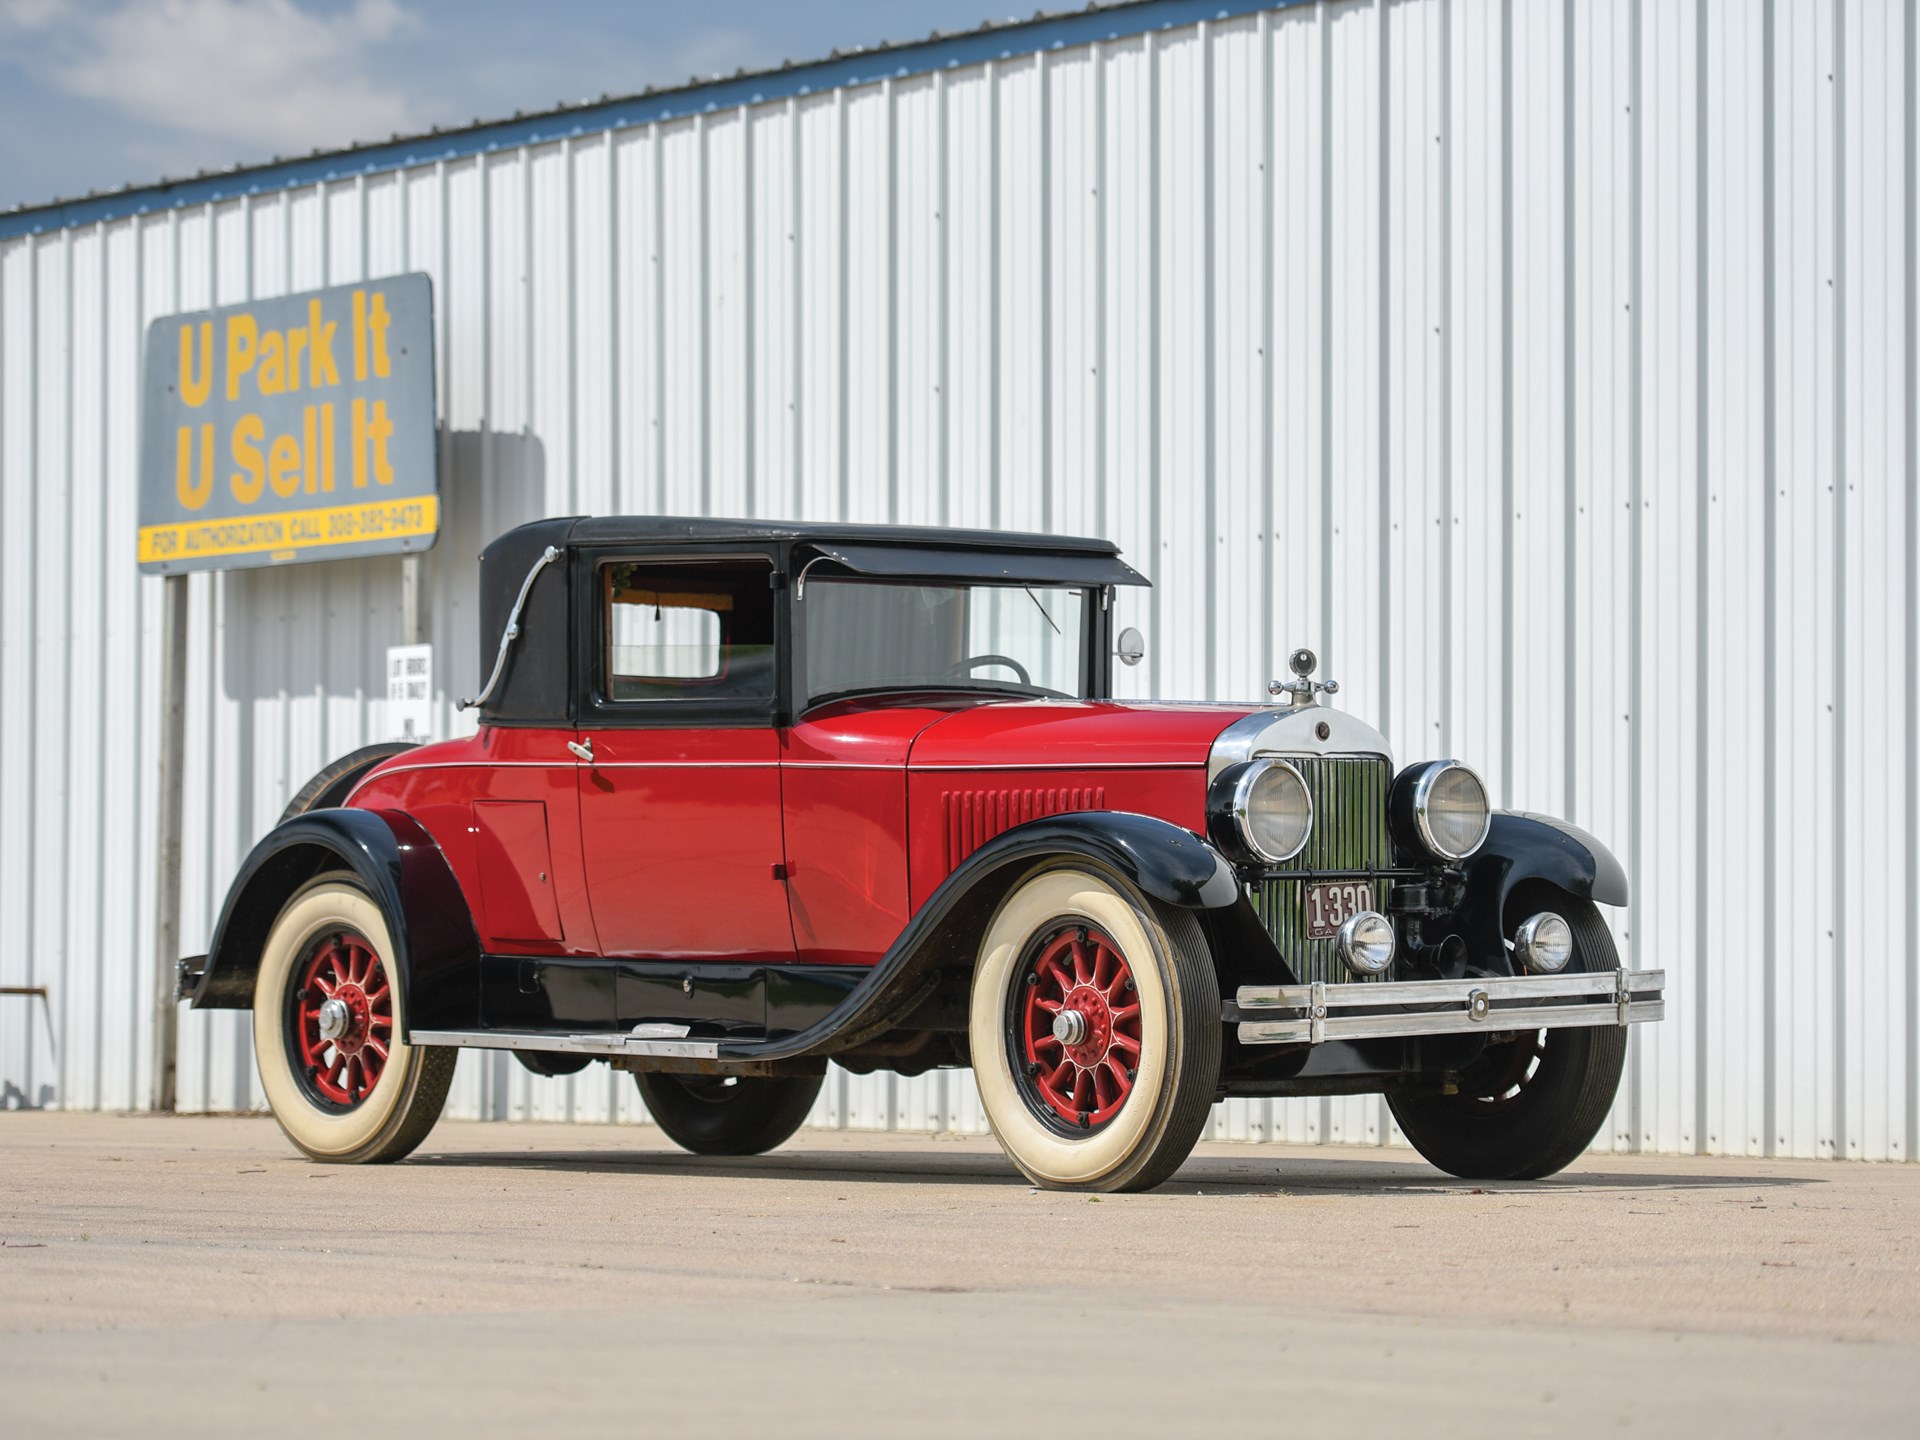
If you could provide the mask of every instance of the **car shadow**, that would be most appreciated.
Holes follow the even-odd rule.
[[[1417,1159],[1258,1157],[1246,1157],[1194,1157],[1174,1177],[1151,1193],[1164,1196],[1279,1195],[1529,1194],[1594,1190],[1637,1192],[1712,1190],[1759,1193],[1826,1183],[1820,1179],[1757,1168],[1743,1171],[1629,1174],[1584,1170],[1579,1166],[1537,1181],[1467,1181],[1446,1175]],[[976,1150],[947,1153],[807,1149],[803,1142],[789,1149],[754,1157],[707,1157],[654,1148],[628,1150],[418,1152],[405,1164],[427,1168],[521,1170],[559,1173],[750,1179],[881,1185],[943,1184],[1033,1188],[1030,1182],[1000,1155]]]

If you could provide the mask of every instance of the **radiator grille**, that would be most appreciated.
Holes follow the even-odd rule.
[[[1048,815],[1106,809],[1105,787],[1078,787],[1074,788],[979,789],[942,792],[942,809],[947,841],[947,864],[950,871],[992,838],[1013,827]]]
[[[1305,877],[1357,876],[1385,870],[1392,866],[1392,849],[1387,827],[1387,793],[1391,778],[1390,763],[1379,757],[1288,756],[1306,782],[1314,804],[1313,830],[1304,851],[1291,862],[1248,886],[1248,894],[1265,927],[1300,981],[1351,982],[1357,979],[1338,958],[1333,939],[1308,940],[1304,900]],[[1374,878],[1374,907],[1385,908],[1390,881]],[[1392,969],[1379,979],[1392,979]]]

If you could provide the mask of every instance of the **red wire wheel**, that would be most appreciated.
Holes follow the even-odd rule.
[[[357,1107],[376,1086],[385,1070],[393,1035],[393,998],[384,965],[368,939],[352,930],[339,930],[318,937],[298,966],[298,981],[289,1001],[289,1022],[295,1066],[306,1092],[327,1106],[345,1111]]]
[[[1141,1011],[1132,970],[1118,946],[1099,929],[1077,923],[1040,942],[1027,962],[1015,995],[1012,1040],[1023,1094],[1036,1113],[1071,1132],[1087,1132],[1104,1126],[1120,1112],[1132,1091],[1141,1053]]]

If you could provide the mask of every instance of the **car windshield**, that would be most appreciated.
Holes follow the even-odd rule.
[[[959,690],[1031,696],[1080,697],[1086,693],[1087,592],[1078,588],[885,581],[824,577],[808,581],[800,609],[803,637],[800,683],[804,707],[851,695],[908,690]]]

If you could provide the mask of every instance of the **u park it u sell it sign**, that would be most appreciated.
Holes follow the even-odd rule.
[[[148,331],[144,376],[138,555],[141,570],[156,573],[238,568],[422,550],[432,546],[439,522],[431,280],[412,274],[154,320]]]

